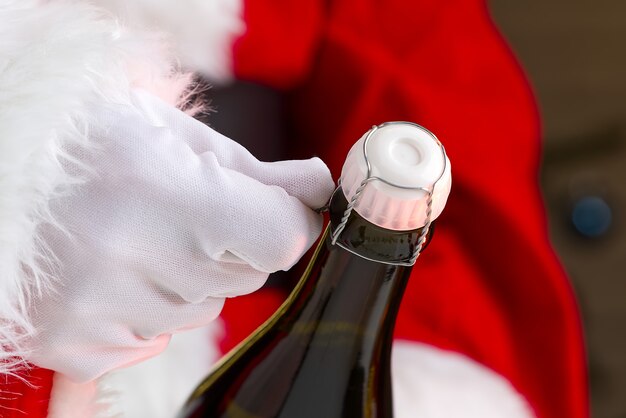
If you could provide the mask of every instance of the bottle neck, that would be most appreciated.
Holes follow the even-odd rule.
[[[291,321],[302,322],[297,326],[306,331],[331,334],[336,338],[347,338],[354,332],[355,342],[367,344],[379,339],[383,328],[393,328],[397,311],[412,267],[398,264],[410,259],[424,229],[405,231],[394,231],[375,226],[353,210],[336,242],[342,245],[332,244],[331,231],[335,230],[341,221],[348,203],[341,189],[337,189],[329,206],[330,224],[315,255],[296,290],[292,293],[289,314]],[[427,246],[434,230],[431,224],[423,248]],[[324,326],[316,327],[318,323]]]
[[[396,316],[412,267],[390,264],[410,255],[421,230],[401,232],[385,230],[369,222],[353,211],[339,241],[350,250],[332,244],[329,231],[342,216],[347,203],[341,190],[334,195],[330,206],[331,223],[297,290],[293,293],[281,319],[280,328],[288,334],[294,346],[302,348],[303,360],[299,367],[298,376],[293,385],[313,381],[320,382],[315,390],[320,392],[316,397],[343,395],[345,404],[363,404],[363,391],[369,391],[368,398],[378,399],[381,416],[391,416],[390,371],[390,350]],[[334,416],[330,410],[327,416]],[[355,398],[350,401],[351,393]]]
[[[341,223],[349,205],[340,186],[334,193],[329,206],[330,220],[330,228],[334,233],[342,225],[337,242],[340,247],[354,254],[379,263],[405,265],[413,260],[417,247],[421,251],[426,248],[432,236],[434,229],[434,223],[431,223],[426,231],[422,228],[405,231],[390,230],[377,226],[358,214],[356,210],[352,210],[345,223]],[[424,243],[419,243],[421,238]],[[421,236],[425,233],[425,237]]]

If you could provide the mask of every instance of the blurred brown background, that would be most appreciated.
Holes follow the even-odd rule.
[[[544,156],[541,180],[548,211],[552,240],[574,285],[582,309],[589,356],[593,418],[626,418],[626,243],[623,220],[626,209],[626,148],[625,144],[626,106],[626,55],[623,47],[626,36],[626,1],[610,0],[585,1],[577,0],[527,1],[490,0],[492,14],[525,68],[537,95],[543,120]]]

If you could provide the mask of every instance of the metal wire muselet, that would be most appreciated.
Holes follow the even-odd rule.
[[[350,200],[339,224],[334,231],[331,228],[331,243],[359,256],[364,257],[360,254],[357,254],[352,250],[343,245],[338,239],[345,228],[348,220],[354,208],[367,185],[374,181],[379,181],[391,186],[403,189],[424,191],[427,195],[426,222],[418,239],[411,257],[408,261],[384,262],[387,264],[406,266],[413,266],[420,255],[432,222],[431,218],[432,212],[433,195],[436,184],[442,179],[446,170],[447,161],[445,148],[433,133],[420,125],[410,122],[387,122],[380,125],[374,125],[368,132],[363,144],[363,150],[365,161],[367,165],[367,176],[361,183]],[[377,176],[373,176],[370,162],[368,157],[367,146],[370,139],[375,132],[381,128],[393,124],[410,124],[426,132],[437,144],[441,150],[443,161],[443,168],[437,180],[429,187],[412,187],[396,184]],[[335,191],[335,194],[342,185],[339,181],[339,185]],[[380,262],[379,260],[370,260]]]

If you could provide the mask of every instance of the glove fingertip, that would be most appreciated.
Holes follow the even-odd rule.
[[[308,177],[303,179],[303,183],[299,195],[300,200],[311,209],[318,209],[326,205],[335,188],[335,183],[329,170],[325,163],[318,157],[314,157],[306,161],[310,164],[308,172]]]

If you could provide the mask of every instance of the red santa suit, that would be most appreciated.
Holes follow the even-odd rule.
[[[392,2],[310,0],[291,2],[221,0],[180,3],[166,0],[132,2],[104,0],[91,2],[53,1],[2,2],[0,11],[0,167],[7,167],[0,181],[0,243],[2,330],[0,342],[5,346],[23,333],[34,332],[16,303],[31,289],[28,270],[36,268],[36,236],[45,200],[68,180],[59,166],[51,163],[62,144],[74,140],[76,120],[85,115],[92,101],[112,101],[117,90],[140,86],[174,105],[187,80],[173,69],[171,58],[219,83],[234,78],[262,83],[284,91],[289,98],[288,123],[293,158],[319,154],[337,176],[347,150],[371,125],[390,120],[409,120],[425,125],[441,139],[453,164],[454,184],[446,212],[438,222],[436,238],[419,262],[406,293],[398,320],[394,350],[394,392],[397,417],[588,417],[586,376],[581,327],[572,290],[549,244],[537,179],[540,145],[537,109],[523,73],[490,19],[484,0]],[[267,290],[246,297],[228,300],[221,319],[208,327],[177,335],[163,354],[140,364],[108,374],[94,382],[79,385],[50,370],[34,368],[6,378],[0,401],[1,416],[63,417],[86,416],[171,417],[190,390],[208,371],[212,362],[270,314],[283,295]],[[28,354],[7,350],[7,361]]]

